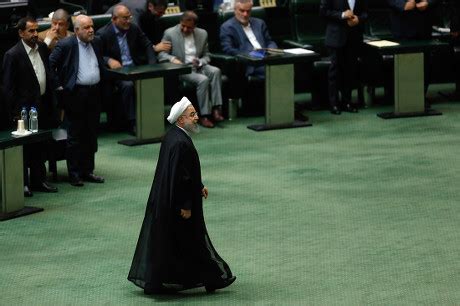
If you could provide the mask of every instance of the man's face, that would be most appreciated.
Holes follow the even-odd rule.
[[[182,33],[186,36],[192,34],[195,28],[195,24],[193,20],[184,20],[180,22],[180,28]]]
[[[19,35],[21,38],[29,47],[34,48],[38,40],[38,30],[37,32],[38,27],[38,23],[34,22],[28,22],[27,21],[25,31],[19,30]]]
[[[160,6],[155,6],[151,3],[150,2],[148,8],[152,15],[153,15],[158,18],[164,15],[166,10],[166,7]]]
[[[241,24],[245,26],[249,23],[249,19],[251,15],[252,4],[253,3],[250,2],[246,3],[236,3],[234,11],[235,11],[235,17]]]
[[[91,42],[94,38],[94,33],[93,22],[91,18],[87,17],[86,17],[81,20],[79,29],[77,27],[75,32],[79,39],[84,42]]]
[[[112,17],[112,21],[113,23],[118,29],[126,31],[129,30],[130,26],[131,26],[132,16],[130,12],[127,8],[123,8],[123,9],[118,10],[117,15]]]
[[[57,34],[61,37],[65,37],[67,34],[68,26],[68,22],[64,19],[54,19],[52,20],[51,29],[55,30]]]
[[[190,132],[194,133],[198,133],[199,131],[198,120],[199,118],[197,113],[195,109],[191,104],[184,112],[181,116],[179,120],[179,125],[187,131]]]

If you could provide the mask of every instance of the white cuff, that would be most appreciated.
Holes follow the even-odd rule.
[[[44,42],[48,47],[51,43],[52,41],[53,40],[48,37],[46,37],[44,41]]]

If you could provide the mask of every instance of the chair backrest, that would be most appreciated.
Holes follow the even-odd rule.
[[[291,19],[291,31],[293,40],[309,43],[315,46],[323,44],[326,26],[326,21],[319,15],[320,1],[318,0],[291,0],[289,8]]]
[[[111,22],[111,15],[109,14],[101,14],[99,15],[95,15],[89,16],[92,18],[94,26],[94,30],[96,31],[100,28]],[[51,26],[51,21],[49,20],[43,20],[38,23],[38,32],[43,31],[50,28]],[[72,16],[71,19],[69,30],[73,31],[73,21],[75,17],[76,16]]]

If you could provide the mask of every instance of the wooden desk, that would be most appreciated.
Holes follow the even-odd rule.
[[[394,111],[381,113],[377,114],[380,118],[387,119],[408,117],[442,115],[439,111],[425,108],[424,71],[424,52],[435,48],[444,47],[448,47],[447,43],[436,40],[412,40],[408,41],[396,41],[400,45],[392,46],[377,47],[367,44],[368,47],[376,51],[381,55],[394,55]]]
[[[10,131],[4,131],[0,132],[0,196],[1,200],[0,213],[0,221],[2,221],[42,211],[42,208],[24,206],[24,188],[23,165],[23,145],[47,140],[52,138],[52,132],[49,130],[37,132],[27,136],[19,137],[13,137]]]
[[[311,123],[302,121],[296,121],[294,117],[294,64],[302,62],[312,62],[320,58],[319,54],[315,53],[297,55],[286,53],[270,56],[261,59],[255,58],[248,55],[238,55],[236,59],[244,64],[258,66],[265,65],[265,124],[249,125],[248,128],[257,131],[262,131],[276,129],[291,128],[311,126]]]
[[[164,77],[169,76],[191,73],[191,65],[180,65],[169,63],[160,63],[162,64],[143,65],[139,66],[125,67],[118,69],[109,69],[109,74],[116,79],[134,81],[135,85],[136,101],[136,123],[137,133],[135,138],[119,141],[118,143],[130,146],[151,143],[160,142],[164,132]]]

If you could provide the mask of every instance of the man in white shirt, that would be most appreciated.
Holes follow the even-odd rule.
[[[14,128],[20,116],[21,109],[25,107],[28,112],[32,106],[38,110],[39,120],[39,129],[45,129],[55,127],[57,122],[52,93],[52,85],[48,61],[48,49],[46,45],[38,41],[38,23],[31,17],[21,18],[17,26],[20,39],[18,43],[5,53],[3,60],[3,91],[10,117],[10,127]],[[46,171],[44,163],[46,158],[46,147],[40,143],[24,146],[24,196],[32,196],[31,190],[47,192],[57,192],[57,189],[46,182]]]
[[[170,41],[172,47],[169,52],[164,51],[159,53],[159,61],[162,62],[168,61],[177,64],[191,64],[193,68],[192,74],[181,75],[180,79],[191,83],[196,86],[196,93],[199,105],[200,117],[199,123],[204,127],[211,128],[215,126],[211,119],[215,122],[223,121],[221,110],[222,103],[221,86],[221,73],[220,69],[209,64],[210,60],[208,53],[208,33],[203,29],[196,27],[198,16],[192,11],[186,11],[181,17],[180,24],[166,30],[163,37],[163,41]]]

